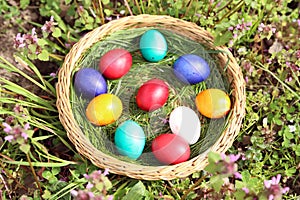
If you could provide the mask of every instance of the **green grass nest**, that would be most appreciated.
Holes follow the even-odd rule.
[[[97,42],[81,56],[77,63],[76,69],[72,73],[73,77],[80,68],[93,68],[98,70],[99,59],[108,51],[117,48],[123,48],[131,52],[133,59],[133,63],[129,72],[121,78],[116,80],[107,80],[108,89],[108,93],[117,95],[121,100],[123,104],[123,111],[121,117],[114,123],[104,126],[95,126],[86,119],[85,112],[86,107],[89,101],[76,95],[73,86],[71,88],[71,104],[74,116],[78,124],[88,140],[98,149],[104,153],[124,161],[144,165],[161,165],[154,157],[151,152],[151,141],[158,135],[165,133],[171,133],[168,123],[163,122],[168,117],[172,110],[178,106],[186,106],[191,108],[198,114],[201,124],[201,136],[197,143],[191,145],[191,158],[203,153],[216,142],[228,124],[228,120],[230,113],[225,117],[218,119],[209,119],[202,116],[197,110],[195,104],[195,97],[201,91],[208,88],[218,88],[230,94],[230,85],[225,77],[226,73],[226,66],[221,68],[215,60],[215,55],[221,52],[214,50],[207,49],[202,45],[188,38],[163,29],[155,29],[162,33],[166,39],[168,44],[168,53],[164,59],[156,63],[147,62],[142,56],[139,51],[139,39],[144,32],[154,28],[148,27],[146,28],[138,28],[127,30],[119,30]],[[119,124],[130,119],[138,123],[144,130],[146,137],[146,144],[142,155],[136,160],[132,160],[124,156],[119,155],[115,147],[113,139],[115,131]],[[180,56],[186,54],[195,54],[205,59],[209,64],[211,71],[210,77],[203,82],[193,85],[188,85],[179,81],[173,73],[173,62]],[[160,109],[150,112],[146,112],[138,108],[135,102],[135,95],[140,85],[152,78],[159,78],[167,82],[170,86],[170,92],[167,103]]]

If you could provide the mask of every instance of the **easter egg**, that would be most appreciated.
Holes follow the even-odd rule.
[[[107,92],[107,85],[106,81],[103,77],[100,72],[94,69],[90,68],[83,68],[76,72],[74,80],[74,86],[76,94],[83,97],[83,98],[90,99],[94,98],[94,97]]]
[[[231,103],[229,96],[223,91],[219,89],[211,88],[213,89],[207,89],[203,91],[202,91],[196,96],[196,100],[195,100],[198,111],[203,115],[209,118],[220,118],[224,116],[230,111]]]
[[[189,145],[181,136],[174,134],[173,134],[168,133],[157,136],[152,142],[151,147],[153,153],[157,160],[164,164],[177,164],[185,161],[189,159],[190,155],[190,149]]]
[[[138,90],[136,97],[136,102],[139,108],[145,111],[153,111],[163,106],[166,102],[168,98],[169,93],[169,89],[167,84],[162,80],[158,79],[151,79],[143,84]]]
[[[179,79],[183,82],[190,84],[196,84],[205,80],[209,77],[210,73],[210,68],[207,62],[201,57],[197,55],[191,54],[186,54],[182,56],[181,56],[174,62],[173,67],[174,73],[177,77]]]
[[[156,62],[161,60],[166,56],[168,47],[167,42],[165,38],[159,31],[155,30],[148,30],[141,36],[139,46],[140,46],[140,50],[142,55],[147,61],[152,62]]]
[[[112,94],[101,94],[91,100],[86,109],[86,116],[89,121],[94,124],[100,126],[109,124],[114,122],[120,117],[123,108],[121,100],[116,96]]]
[[[114,139],[115,144],[120,154],[128,157],[135,160],[136,159],[142,154],[145,145],[145,141],[146,141],[144,132],[140,125],[135,122],[131,120],[127,120],[117,127],[115,134]]]
[[[106,53],[100,58],[99,65],[99,69],[100,71],[103,75],[104,76],[109,79],[116,79],[120,78],[126,74],[130,69],[132,65],[132,58],[131,54],[127,50],[118,48],[120,49],[115,49],[111,50]]]
[[[175,134],[179,135],[184,139],[190,144],[193,144],[197,142],[200,136],[201,126],[200,121],[197,115],[191,108],[183,106],[179,106],[172,111],[169,118],[169,123],[171,131]]]

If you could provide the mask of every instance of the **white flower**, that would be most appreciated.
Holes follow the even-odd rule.
[[[296,126],[294,125],[288,125],[290,133],[291,132],[295,132],[296,130]]]

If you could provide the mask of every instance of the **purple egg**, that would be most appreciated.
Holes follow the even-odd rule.
[[[74,84],[75,90],[77,95],[87,99],[91,99],[101,94],[106,93],[107,93],[107,85],[106,81],[100,72],[94,69],[90,68],[83,68],[76,72],[75,77]]]
[[[174,71],[174,74],[182,81],[186,83],[192,84],[196,84],[205,80],[209,77],[210,73],[210,68],[208,64],[204,59],[199,56],[192,54],[185,54],[187,55],[180,56],[174,63],[173,67]]]

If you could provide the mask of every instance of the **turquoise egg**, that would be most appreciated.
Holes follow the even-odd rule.
[[[131,120],[128,120],[120,124],[116,130],[114,140],[116,147],[120,154],[128,157],[135,160],[142,154],[145,144],[146,139],[145,136],[144,132],[141,126],[135,122]]]
[[[141,36],[140,41],[140,50],[142,54],[142,55],[147,61],[152,62],[157,62],[161,60],[166,56],[168,48],[167,42],[165,38],[159,31],[155,30],[148,30]]]

